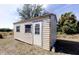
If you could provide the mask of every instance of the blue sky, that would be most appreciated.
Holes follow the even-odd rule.
[[[66,12],[73,12],[73,14],[75,14],[77,18],[78,21],[79,19],[79,4],[57,4],[53,5],[51,4],[47,6],[46,9],[47,10],[50,12],[51,12],[57,15],[57,18],[59,18],[61,14],[65,13]]]
[[[19,17],[18,13],[17,12],[17,8],[21,8],[22,6],[23,5],[15,4],[3,4],[1,5],[0,6],[0,28],[11,28],[12,30],[13,26],[13,23],[19,20],[20,20]],[[72,5],[74,4],[50,4],[48,5],[44,5],[44,8],[51,13],[53,13],[57,15],[57,18],[59,18],[61,14],[65,13],[66,12],[70,12],[70,11],[74,13],[77,17],[78,21],[79,19],[79,5],[77,4]]]

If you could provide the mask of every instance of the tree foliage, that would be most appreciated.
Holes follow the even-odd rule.
[[[12,32],[14,30],[7,28],[2,28],[1,27],[0,32]]]
[[[32,18],[38,16],[40,16],[41,15],[43,10],[42,5],[30,4],[24,4],[23,8],[21,9],[19,9],[17,10],[19,14],[21,17],[21,19],[27,19]]]
[[[61,15],[61,16],[58,23],[58,31],[68,34],[74,34],[79,32],[79,24],[78,26],[79,22],[76,20],[76,16],[71,12],[67,12],[67,13]]]

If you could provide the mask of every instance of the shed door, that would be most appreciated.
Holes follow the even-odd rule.
[[[42,46],[42,22],[36,22],[34,23],[33,24],[33,31],[34,41],[34,45]]]

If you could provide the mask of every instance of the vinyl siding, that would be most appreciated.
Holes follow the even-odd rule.
[[[25,33],[25,25],[28,24],[33,24],[33,22],[37,22],[42,21],[42,48],[48,50],[50,50],[50,46],[51,46],[55,43],[56,39],[56,20],[54,16],[52,15],[50,20],[49,17],[43,18],[42,18],[38,20],[33,21],[24,23],[14,24],[14,38],[28,43],[30,44],[34,44],[33,41],[34,41],[33,32],[31,33]],[[20,32],[16,32],[16,26],[20,26]],[[33,31],[33,28],[32,29]]]
[[[53,48],[54,43],[55,45],[56,39],[56,31],[57,33],[56,24],[56,16],[53,16],[52,14],[50,21],[51,21],[50,25],[51,24],[50,26],[52,27],[50,27],[51,35],[50,34],[51,38],[50,44]]]
[[[46,19],[48,20],[44,20],[43,23],[43,48],[47,50],[51,49],[50,48],[50,19]]]
[[[27,23],[23,23],[14,25],[14,38],[28,43],[32,44],[32,39],[33,41],[32,34],[33,33],[25,33],[25,25],[27,24],[31,24],[31,22]],[[20,26],[20,32],[16,32],[16,26]]]

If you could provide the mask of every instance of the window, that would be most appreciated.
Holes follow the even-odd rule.
[[[40,34],[40,26],[41,25],[37,24],[35,26],[35,34]]]
[[[20,32],[20,26],[16,26],[16,32]]]
[[[25,25],[25,33],[31,33],[31,25]]]

